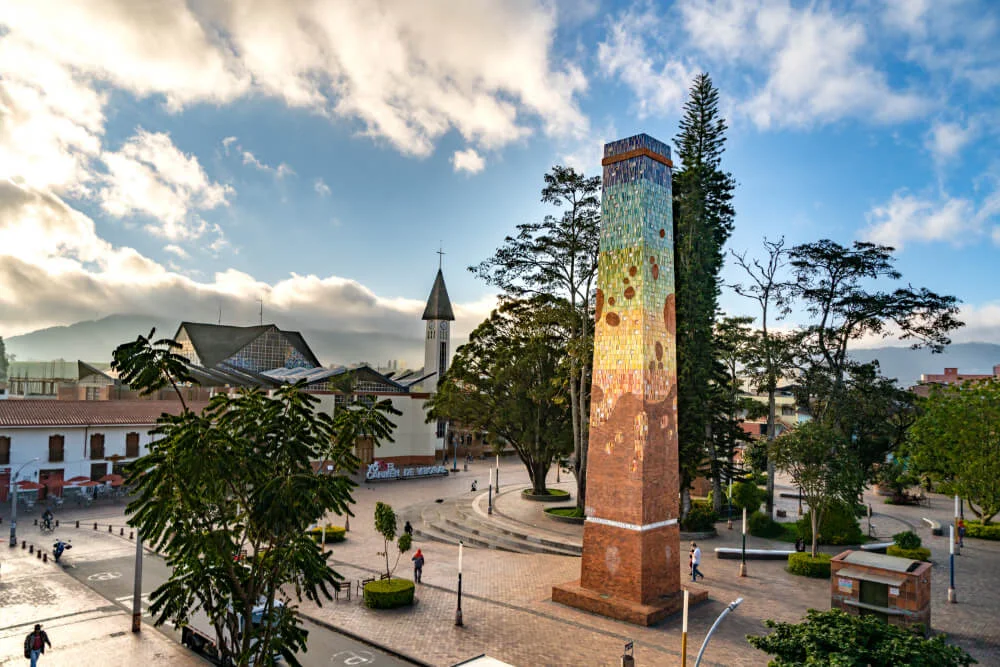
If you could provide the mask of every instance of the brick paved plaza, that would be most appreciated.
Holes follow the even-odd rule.
[[[413,609],[374,612],[365,608],[357,597],[317,605],[303,601],[302,611],[320,621],[431,665],[448,665],[485,653],[515,665],[618,665],[624,642],[634,639],[636,665],[677,665],[680,645],[680,617],[673,617],[654,627],[636,627],[552,603],[551,585],[579,576],[580,558],[547,554],[524,554],[467,547],[464,555],[463,598],[464,628],[454,627],[457,575],[457,546],[418,537],[415,542],[428,559]],[[718,538],[703,540],[705,581],[697,585],[709,590],[710,600],[690,611],[689,658],[691,664],[705,634],[725,605],[741,596],[745,602],[725,620],[705,653],[704,665],[765,665],[768,657],[748,646],[744,635],[764,633],[763,618],[797,622],[809,608],[829,609],[829,582],[790,576],[781,561],[750,561],[748,578],[737,578],[738,561],[715,559],[715,546],[739,546],[739,526],[730,531],[720,522]],[[970,539],[957,562],[958,604],[947,604],[947,539],[932,536],[920,517],[947,520],[953,507],[951,499],[932,495],[930,507],[893,507],[872,496],[874,530],[880,538],[913,528],[933,551],[933,630],[946,633],[984,665],[1000,665],[1000,627],[995,620],[1000,608],[1000,593],[992,584],[1000,567],[1000,544]],[[379,570],[383,545],[372,526],[375,500],[391,503],[399,515],[411,507],[458,497],[471,504],[481,495],[488,473],[485,464],[476,462],[470,471],[444,478],[360,485],[355,492],[357,503],[347,542],[333,546],[335,569],[353,581]],[[501,479],[504,486],[497,505],[504,521],[520,521],[526,531],[550,529],[553,536],[572,541],[581,528],[553,523],[540,515],[541,504],[519,500],[517,490],[527,483],[527,475],[511,460],[506,460]],[[64,510],[59,515],[65,521],[101,516],[101,522],[121,523],[122,505]],[[156,636],[148,635],[149,649],[143,664],[173,664],[182,654]],[[117,642],[121,650],[148,651],[126,636],[109,637],[96,626],[93,642],[77,646],[82,656],[95,649],[94,642]],[[394,574],[411,577],[409,553],[402,557]],[[4,657],[14,648],[20,628],[3,638]],[[14,573],[29,574],[23,566],[15,570],[4,567],[3,582],[11,585]],[[789,546],[750,537],[748,546]],[[778,503],[794,518],[796,503],[784,498]],[[45,598],[58,609],[61,593],[55,592]],[[468,491],[473,478],[479,481],[479,493]],[[17,618],[33,616],[23,607]],[[73,598],[90,605],[90,597]],[[564,479],[561,488],[573,489]],[[22,527],[31,520],[22,516]],[[67,611],[78,614],[77,605]]]

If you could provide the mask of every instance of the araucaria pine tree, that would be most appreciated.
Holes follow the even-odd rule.
[[[677,357],[678,361],[678,411],[680,476],[682,495],[682,515],[686,515],[690,502],[689,490],[705,459],[711,440],[711,386],[713,371],[713,325],[720,289],[719,274],[724,260],[723,247],[733,229],[734,210],[732,200],[735,182],[732,176],[721,168],[727,126],[718,109],[718,92],[707,73],[701,73],[693,81],[675,142],[680,165],[673,178]]]

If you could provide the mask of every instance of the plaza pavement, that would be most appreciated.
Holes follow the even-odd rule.
[[[486,549],[465,548],[463,572],[464,627],[456,629],[457,546],[438,542],[414,540],[428,559],[414,608],[388,611],[370,611],[357,599],[302,604],[302,611],[314,619],[430,665],[448,665],[485,653],[515,665],[619,665],[624,642],[634,639],[636,665],[678,664],[681,620],[673,617],[652,628],[636,627],[552,603],[550,586],[579,577],[580,559],[543,554],[518,554]],[[829,609],[829,582],[790,576],[781,561],[750,561],[746,578],[737,577],[738,561],[717,561],[711,551],[718,546],[740,546],[739,524],[730,532],[721,521],[718,537],[702,541],[706,579],[697,585],[709,589],[710,601],[692,608],[689,623],[689,659],[692,663],[706,632],[724,607],[739,596],[745,600],[722,624],[707,648],[703,665],[766,665],[767,656],[749,647],[745,635],[766,633],[763,618],[794,622],[800,620],[808,608]],[[925,516],[947,523],[953,506],[950,498],[931,496],[931,507],[898,507],[885,505],[879,497],[871,496],[874,532],[882,539],[907,528],[915,530],[932,550],[933,628],[970,652],[983,665],[1000,665],[1000,626],[995,620],[1000,608],[1000,591],[993,584],[1000,569],[1000,543],[970,540],[957,561],[958,604],[947,604],[948,560],[947,538],[934,537],[920,519]],[[400,512],[412,505],[459,496],[473,503],[482,493],[489,476],[487,463],[475,462],[469,470],[444,478],[361,484],[355,491],[356,502],[347,541],[333,546],[332,560],[337,571],[352,581],[384,569],[383,542],[373,529],[374,504],[381,499]],[[517,499],[516,490],[527,484],[527,474],[519,464],[507,458],[501,475],[502,493],[497,504],[505,516],[543,534],[552,520],[540,515],[542,505]],[[71,509],[61,512],[64,522],[93,513],[120,516],[122,507]],[[394,574],[411,578],[410,552],[401,558]],[[748,537],[748,547],[789,547],[780,543]],[[794,521],[797,505],[795,499],[778,500]],[[572,538],[573,527],[560,524],[551,531]],[[5,604],[0,610],[0,629],[7,626]],[[468,491],[473,478],[479,482],[479,493]],[[330,516],[331,523],[343,523],[341,518]],[[5,644],[0,643],[0,655],[6,655]]]

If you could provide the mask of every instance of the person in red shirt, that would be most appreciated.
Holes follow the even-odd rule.
[[[31,667],[37,667],[38,659],[45,651],[46,644],[51,648],[51,643],[47,635],[41,628],[41,624],[36,624],[33,631],[26,637],[24,645],[25,653],[25,658],[29,658],[31,662]]]

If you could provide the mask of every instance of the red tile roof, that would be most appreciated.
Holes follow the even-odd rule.
[[[175,400],[72,401],[29,400],[0,400],[0,426],[75,426],[98,425],[152,425],[162,413],[179,414],[181,410],[180,402]],[[208,405],[206,401],[188,402],[188,407],[198,413]]]

